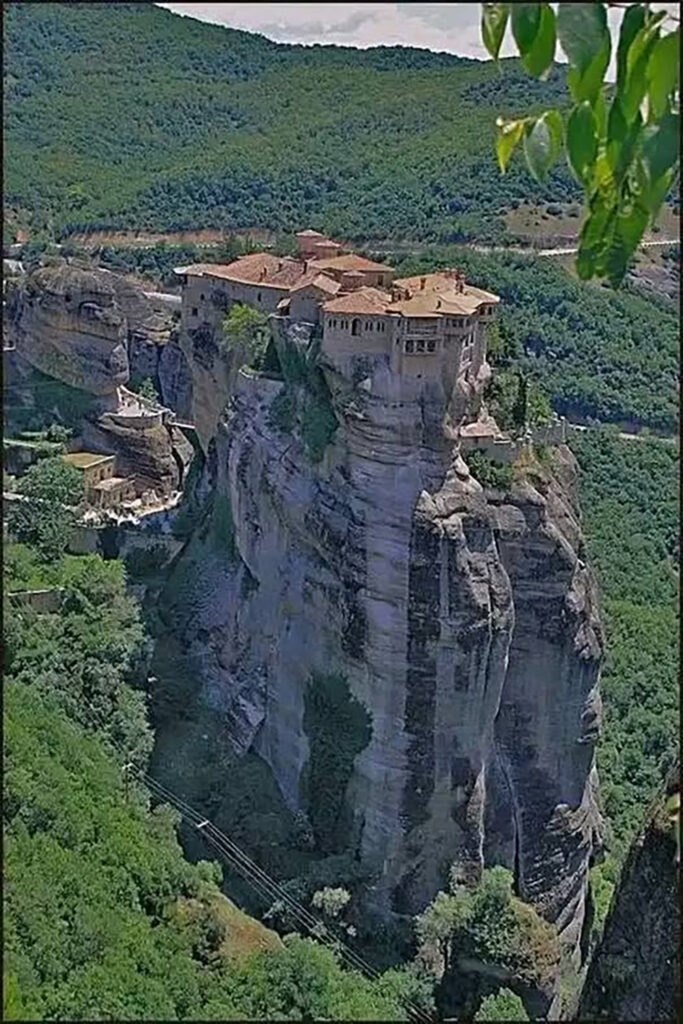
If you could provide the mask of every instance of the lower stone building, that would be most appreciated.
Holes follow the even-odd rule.
[[[102,509],[115,509],[125,502],[135,500],[138,488],[134,477],[123,477],[115,475],[116,456],[90,452],[78,451],[63,455],[64,461],[82,473],[84,485],[85,501],[91,506]]]

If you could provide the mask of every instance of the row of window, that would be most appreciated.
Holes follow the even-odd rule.
[[[409,353],[422,354],[426,352],[429,353],[434,353],[436,350],[436,341],[432,339],[425,340],[421,339],[416,340],[406,339],[404,346],[404,352]]]
[[[361,322],[359,319],[355,318],[350,321],[346,319],[332,319],[328,321],[328,327],[335,329],[348,330],[350,327],[352,335],[358,335],[361,331],[361,326],[364,331],[370,331],[375,330],[379,332],[385,332],[386,326],[385,321],[368,321],[368,320]]]

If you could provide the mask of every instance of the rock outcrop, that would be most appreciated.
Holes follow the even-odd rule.
[[[602,940],[591,961],[581,998],[578,1020],[638,1021],[675,1021],[681,1019],[680,989],[680,875],[675,831],[681,824],[667,814],[667,796],[680,792],[680,763],[670,772],[664,791],[656,801],[643,828],[630,848],[608,915]]]
[[[116,291],[108,275],[61,264],[53,267],[43,267],[28,276],[23,285],[13,293],[11,311],[11,336],[22,357],[38,370],[71,386],[95,395],[114,395],[118,386],[126,383],[129,377],[126,321],[116,299]]]
[[[573,489],[574,459],[563,449],[553,473],[534,467],[505,493],[486,491],[472,476],[443,427],[449,399],[381,370],[350,393],[326,370],[340,426],[320,465],[312,465],[298,437],[274,424],[283,384],[239,373],[235,393],[210,445],[203,490],[209,511],[169,584],[164,604],[169,627],[195,667],[204,702],[228,725],[235,747],[256,750],[270,765],[288,804],[306,811],[312,823],[346,814],[342,844],[373,874],[366,901],[385,914],[409,915],[421,911],[444,882],[454,861],[464,882],[476,882],[484,864],[501,863],[514,870],[518,892],[557,925],[565,945],[578,957],[590,859],[600,841],[593,748],[599,722],[598,672],[602,649],[594,580],[581,560],[582,542]],[[338,746],[353,753],[323,816],[310,783],[322,747],[327,680],[345,680],[352,696],[339,720]],[[349,736],[358,703],[365,709],[371,732]],[[315,838],[328,851],[331,833]]]
[[[24,277],[13,291],[8,306],[8,335],[21,357],[38,370],[70,386],[104,399],[103,407],[111,406],[118,387],[127,384],[131,378],[149,377],[158,384],[163,402],[185,421],[191,412],[191,378],[187,362],[178,343],[179,310],[173,304],[174,296],[161,296],[157,299],[123,277],[102,269],[87,269],[79,265],[62,262],[52,266],[45,266]]]
[[[42,267],[24,278],[12,294],[9,312],[11,336],[16,345],[12,384],[24,407],[39,410],[46,400],[55,403],[54,415],[61,416],[60,404],[66,406],[68,423],[90,450],[118,454],[118,472],[138,477],[143,483],[165,494],[181,488],[194,451],[179,429],[168,424],[162,411],[139,406],[139,400],[124,387],[131,376],[149,377],[161,384],[162,393],[177,404],[168,405],[184,417],[190,409],[191,380],[178,341],[176,324],[179,313],[168,297],[151,297],[126,279],[105,270],[91,270],[71,263]],[[69,387],[51,389],[48,399],[44,377],[34,395],[33,369]]]

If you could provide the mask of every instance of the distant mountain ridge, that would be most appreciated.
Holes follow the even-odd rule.
[[[258,35],[183,18],[151,4],[37,4],[6,5],[3,76],[5,107],[5,203],[9,222],[61,236],[79,230],[130,228],[167,231],[213,227],[267,227],[286,231],[306,223],[355,239],[374,237],[450,241],[498,236],[503,228],[499,215],[517,201],[576,198],[577,190],[565,167],[558,168],[544,190],[535,184],[520,164],[502,178],[494,160],[493,139],[496,114],[524,112],[562,101],[565,71],[556,68],[547,84],[528,80],[514,60],[502,61],[502,75],[491,63],[405,47],[351,48],[279,44]]]

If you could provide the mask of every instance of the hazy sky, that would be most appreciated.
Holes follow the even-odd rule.
[[[480,41],[479,22],[481,5],[472,3],[233,3],[171,3],[159,4],[173,11],[203,20],[261,33],[278,42],[321,43],[366,47],[380,45],[404,45],[454,53],[463,56],[483,58],[487,55]],[[611,24],[616,27],[621,19],[621,12],[613,9],[609,15]],[[666,8],[674,12],[680,6],[676,3],[654,4],[653,9]],[[514,52],[514,45],[507,41],[501,53],[508,56]]]

